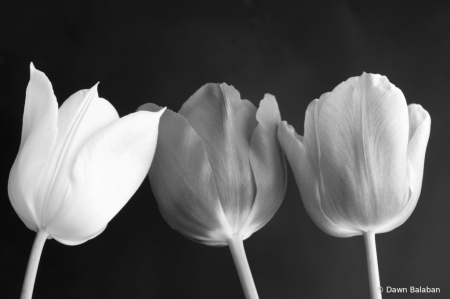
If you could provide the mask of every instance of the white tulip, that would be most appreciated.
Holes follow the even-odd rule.
[[[285,122],[281,123],[278,130],[279,141],[293,170],[305,208],[316,225],[331,236],[346,237],[364,234],[371,261],[376,260],[374,234],[387,232],[399,226],[407,220],[416,206],[421,190],[425,153],[429,137],[431,121],[429,114],[420,105],[412,104],[407,106],[403,93],[383,76],[363,73],[363,76],[351,78],[337,86],[332,92],[324,94],[319,99],[312,101],[306,112],[304,137],[297,135],[294,129]],[[372,289],[372,295],[380,296],[376,289]],[[370,275],[378,277],[378,269]]]
[[[48,78],[31,64],[31,77],[27,88],[23,120],[22,137],[18,154],[11,170],[8,185],[8,192],[12,206],[28,228],[38,233],[32,251],[22,293],[22,298],[31,298],[38,262],[46,238],[53,238],[66,245],[77,245],[95,237],[105,229],[108,223],[130,199],[145,178],[153,158],[157,140],[159,119],[162,113],[138,112],[120,118],[112,105],[104,99],[98,97],[96,85],[89,90],[82,90],[74,94],[59,107]]]
[[[269,222],[280,206],[284,198],[287,179],[285,159],[277,138],[277,130],[281,119],[276,98],[267,93],[257,109],[249,100],[241,100],[240,94],[234,87],[223,84],[206,84],[185,102],[178,113],[167,109],[161,118],[161,126],[154,163],[149,172],[150,183],[161,213],[170,226],[190,239],[212,246],[229,246],[235,261],[244,290],[246,298],[258,298],[257,293],[245,255],[243,241]],[[156,111],[162,108],[152,104],[145,104],[140,109]]]

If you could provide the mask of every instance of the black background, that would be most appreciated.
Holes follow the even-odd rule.
[[[360,76],[363,71],[385,75],[404,92],[408,103],[419,103],[431,114],[432,124],[426,159],[422,193],[415,211],[405,224],[391,232],[376,236],[382,287],[439,287],[442,294],[384,294],[384,298],[450,298],[450,162],[448,150],[450,134],[450,5],[437,1],[371,1],[303,1],[173,1],[125,3],[114,2],[3,2],[0,6],[0,39],[1,171],[0,298],[18,298],[35,233],[27,229],[15,213],[8,199],[7,179],[19,146],[24,102],[31,61],[49,77],[60,104],[77,90],[89,88],[100,80],[99,94],[113,104],[121,116],[131,113],[143,103],[152,102],[177,111],[190,95],[207,82],[225,82],[234,86],[257,106],[265,93],[276,95],[282,115],[302,135],[305,111],[308,103],[352,76]],[[243,292],[228,248],[213,248],[190,241],[169,227],[160,215],[147,178],[135,195],[97,238],[75,247],[66,246],[52,240],[46,242],[39,267],[33,298],[242,298]],[[292,172],[289,167],[287,193],[283,204],[273,219],[244,243],[260,298],[370,298],[363,237],[335,238],[327,235],[316,227],[305,212]]]

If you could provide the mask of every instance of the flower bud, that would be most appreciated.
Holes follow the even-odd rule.
[[[297,135],[292,127],[285,122],[281,123],[278,130],[279,141],[293,170],[306,210],[316,224],[325,232],[334,236],[345,237],[362,234],[364,232],[380,233],[392,230],[406,221],[416,206],[421,190],[425,153],[429,137],[431,120],[429,114],[420,105],[412,104],[407,106],[403,93],[383,76],[365,73],[361,76],[351,78],[337,86],[332,92],[324,94],[319,99],[311,102],[306,112],[304,137]]]
[[[241,99],[237,90],[225,84],[207,84],[187,100],[178,113],[166,109],[162,116],[155,158],[149,173],[150,182],[160,210],[165,220],[175,229],[187,237],[209,245],[227,245],[227,240],[238,234],[243,239],[248,238],[251,234],[265,225],[272,217],[279,207],[284,197],[286,186],[286,168],[283,154],[277,139],[277,128],[281,120],[277,102],[273,96],[267,94],[262,101],[258,110],[250,101]],[[159,107],[152,104],[144,104],[140,110],[159,111]]]
[[[98,97],[97,85],[89,90],[82,90],[74,94],[59,107],[49,79],[31,64],[30,68],[31,76],[27,89],[23,119],[22,137],[18,153],[9,175],[8,190],[11,203],[18,215],[28,228],[37,232],[44,231],[48,236],[68,245],[80,244],[100,234],[106,227],[108,223],[128,201],[143,181],[151,164],[156,146],[160,113],[138,112],[120,118],[112,105],[104,99]]]

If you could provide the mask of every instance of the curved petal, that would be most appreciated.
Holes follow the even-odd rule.
[[[430,133],[431,125],[431,119],[427,111],[423,109],[421,105],[411,104],[408,108],[410,124],[410,136],[407,155],[407,168],[409,184],[412,191],[414,200],[417,201],[421,191],[422,184],[425,155]]]
[[[239,92],[232,87],[225,84],[207,84],[201,88],[185,102],[179,112],[188,122],[203,141],[213,173],[219,197],[226,216],[234,232],[238,231],[251,209],[255,196],[255,184],[249,161],[249,153],[251,137],[256,126],[256,108],[252,103],[246,100],[241,100]]]
[[[212,171],[202,140],[182,116],[170,110],[166,110],[162,117],[157,147],[153,164],[149,172],[149,179],[161,213],[170,226],[189,238],[210,245],[226,245],[226,239],[232,237],[232,232],[224,215],[217,192]],[[157,112],[160,107],[153,104],[147,104],[139,108]]]
[[[46,148],[36,146],[35,150],[36,156],[41,155],[47,158],[48,154],[47,148],[53,143],[57,133],[56,129],[57,113],[58,105],[51,83],[45,74],[34,67],[33,62],[30,65],[30,80],[27,87],[24,111],[22,133],[22,137],[20,147],[21,150],[29,138],[36,137],[30,136],[33,132],[35,134],[39,133],[43,135],[38,139],[47,138],[43,141],[49,142]],[[43,133],[44,130],[48,130],[45,135]],[[38,131],[40,128],[41,132]]]
[[[303,140],[301,140],[305,147],[308,158],[311,162],[311,166],[313,167],[314,175],[318,179],[320,176],[320,160],[321,156],[319,140],[317,134],[317,129],[316,124],[321,108],[326,101],[328,97],[329,93],[321,95],[320,100],[313,100],[308,106],[305,114],[304,131],[304,136]],[[301,136],[297,135],[292,127],[292,129],[295,137],[300,138]]]
[[[320,146],[320,140],[317,133],[317,124],[321,110],[328,100],[331,93],[323,93],[319,100],[315,100],[310,103],[306,109],[304,126],[305,134],[303,141],[306,152],[300,161],[303,169],[312,171],[314,176],[303,179],[304,183],[300,185],[300,189],[305,188],[303,191],[306,195],[302,197],[304,203],[309,215],[314,215],[327,218],[322,220],[322,226],[318,225],[323,230],[333,236],[348,237],[361,233],[347,224],[346,219],[339,214],[332,211],[327,211],[327,205],[323,203],[328,200],[328,194],[324,191],[323,177],[320,168],[321,153]],[[293,131],[296,138],[301,139],[300,136]],[[304,201],[309,197],[311,199],[308,203]],[[327,231],[322,228],[327,223]],[[309,207],[307,205],[314,205]],[[317,203],[319,206],[315,206]]]
[[[71,238],[65,238],[65,236],[60,237],[57,235],[52,236],[54,239],[61,243],[65,245],[72,246],[80,245],[80,244],[84,243],[89,240],[94,238],[99,235],[106,229],[107,225],[105,225],[105,226],[93,234],[88,236]]]
[[[51,156],[57,135],[58,105],[50,82],[45,74],[35,69],[32,63],[30,66],[30,81],[27,88],[23,120],[22,136],[19,151],[10,173],[8,185],[8,190],[11,203],[16,212],[28,228],[37,231],[41,225],[39,218],[42,204],[41,203],[42,199],[37,197],[38,191],[41,187],[42,183],[41,181],[47,164]]]
[[[349,224],[362,230],[368,230],[376,226],[385,223],[397,215],[403,208],[408,195],[408,190],[406,168],[406,152],[408,140],[408,118],[406,102],[402,92],[388,81],[386,77],[364,73],[361,77],[351,78],[334,89],[321,109],[317,124],[317,129],[321,153],[320,166],[325,191],[328,196],[324,198],[322,206],[326,213],[340,214],[347,220]]]
[[[261,102],[256,114],[258,124],[252,136],[250,150],[250,162],[254,176],[256,185],[256,196],[252,207],[250,213],[240,231],[244,239],[248,238],[251,234],[264,226],[273,216],[280,206],[284,198],[286,190],[287,180],[286,164],[283,152],[279,144],[277,135],[278,125],[281,121],[280,113],[276,99],[272,95],[266,94],[264,98]]]
[[[41,215],[43,224],[48,224],[60,208],[68,188],[70,182],[69,177],[72,170],[74,160],[80,149],[94,133],[109,124],[120,118],[113,106],[106,100],[98,97],[97,84],[89,90],[82,90],[77,92],[67,99],[59,109],[58,122],[58,136],[51,162],[49,162],[46,182],[46,188],[42,188],[41,193],[41,197],[46,198],[46,207]]]
[[[157,140],[159,119],[163,111],[154,114],[146,111],[140,111],[126,116],[102,128],[91,137],[81,149],[75,159],[71,176],[71,184],[61,207],[47,229],[49,233],[68,243],[73,240],[80,240],[88,238],[103,229],[107,224],[122,208],[128,201],[140,185],[145,177],[151,164],[154,154]]]
[[[308,135],[305,134],[305,138],[296,134],[293,128],[284,121],[278,126],[278,136],[280,144],[284,151],[293,171],[295,179],[299,188],[304,206],[308,214],[316,225],[322,230],[328,234],[337,237],[349,237],[361,234],[361,232],[348,229],[337,224],[329,219],[322,209],[321,204],[321,200],[319,190],[319,181],[317,173],[317,168],[318,160],[312,160],[311,157],[317,156],[313,153],[309,154],[310,149],[316,146],[309,147],[305,140]],[[309,116],[307,111],[307,117],[305,121],[305,133],[314,128],[307,123],[314,122],[313,116]],[[308,108],[310,114],[318,100],[311,102]]]
[[[377,233],[381,233],[390,231],[403,224],[409,217],[412,213],[416,205],[421,192],[425,155],[430,133],[431,119],[427,111],[423,109],[420,105],[412,104],[408,106],[410,130],[410,135],[407,154],[407,166],[408,180],[411,192],[410,198],[403,211],[389,223],[377,231]]]
[[[344,237],[349,237],[357,234],[361,234],[360,230],[349,224],[345,216],[340,214],[339,211],[334,208],[334,201],[329,198],[329,194],[325,190],[323,176],[320,168],[321,154],[321,148],[320,139],[317,133],[317,123],[322,109],[327,102],[331,93],[328,92],[321,95],[320,99],[311,102],[307,109],[305,117],[305,132],[304,143],[309,161],[304,162],[311,164],[304,166],[307,170],[309,166],[313,170],[317,180],[319,196],[318,197],[320,201],[319,203],[322,211],[331,222],[340,229],[348,230],[352,232],[350,236],[349,232],[341,236]],[[326,203],[333,203],[331,205]]]

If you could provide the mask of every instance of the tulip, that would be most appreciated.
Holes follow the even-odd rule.
[[[149,179],[161,213],[170,226],[188,238],[208,245],[217,246],[229,245],[247,298],[258,298],[246,257],[242,241],[264,226],[273,216],[281,204],[285,194],[287,178],[284,156],[277,140],[277,128],[281,120],[277,102],[273,96],[266,94],[258,109],[248,100],[241,100],[239,92],[232,87],[225,84],[206,84],[186,101],[178,113],[166,109],[162,117],[154,163],[149,170]],[[152,104],[146,104],[138,108],[151,111],[157,111],[161,108]]]
[[[304,129],[305,133],[304,137],[297,135],[292,127],[285,122],[281,123],[278,130],[279,141],[293,170],[305,208],[316,225],[325,232],[335,237],[347,237],[364,234],[367,251],[372,298],[380,298],[378,270],[374,234],[391,231],[406,221],[416,206],[421,190],[425,153],[430,131],[431,117],[420,105],[412,104],[407,106],[403,93],[383,76],[364,73],[361,77],[353,77],[337,86],[331,93],[327,93],[310,103],[306,113]]]
[[[21,298],[31,298],[39,260],[46,239],[53,238],[66,245],[77,245],[95,237],[101,233],[109,222],[127,202],[144,180],[153,158],[157,140],[159,119],[162,113],[136,112],[120,119],[114,107],[106,100],[98,97],[96,85],[89,90],[82,90],[74,94],[59,108],[49,79],[31,64],[30,69],[30,81],[27,88],[23,120],[22,136],[19,151],[11,170],[8,185],[9,198],[14,209],[26,226],[37,233],[30,257],[23,288]]]

